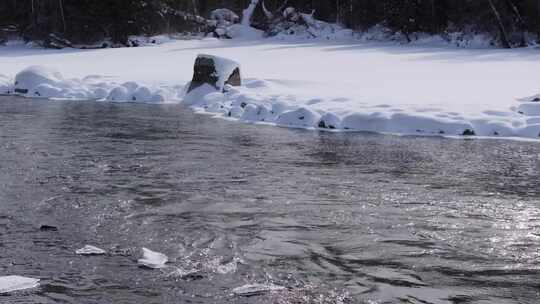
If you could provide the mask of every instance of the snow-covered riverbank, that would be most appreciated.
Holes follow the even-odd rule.
[[[408,134],[438,134],[451,135],[474,134],[484,136],[511,136],[537,138],[540,134],[540,103],[517,99],[540,93],[540,84],[536,74],[540,67],[540,53],[535,49],[504,50],[486,49],[460,49],[343,42],[281,42],[273,40],[205,40],[180,40],[152,47],[95,50],[45,50],[16,46],[0,47],[0,75],[0,86],[10,83],[17,73],[30,66],[37,65],[55,69],[69,82],[70,95],[54,96],[59,97],[107,99],[115,88],[120,93],[114,101],[132,101],[137,86],[142,97],[134,101],[179,102],[185,101],[183,86],[190,81],[193,71],[193,63],[197,54],[204,53],[230,58],[241,63],[244,80],[243,87],[231,88],[226,94],[202,92],[199,97],[189,96],[189,103],[200,110],[249,122],[263,122],[296,127],[314,128],[323,127],[345,130],[368,131]]]

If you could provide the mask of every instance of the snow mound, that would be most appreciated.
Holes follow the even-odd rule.
[[[164,268],[166,263],[168,262],[168,257],[165,255],[161,253],[152,251],[146,248],[142,248],[143,253],[143,257],[142,258],[138,260],[138,264],[145,267],[155,269]]]
[[[286,288],[282,286],[271,284],[247,284],[233,289],[232,291],[234,295],[241,296],[251,296],[258,295],[271,292],[275,292],[282,291],[286,290]]]
[[[231,10],[226,8],[219,8],[221,9],[216,9],[210,12],[210,19],[218,22],[223,22],[236,23],[240,21],[240,17],[235,13]]]
[[[97,247],[90,245],[85,245],[84,247],[75,251],[76,254],[81,255],[101,255],[106,254],[106,251]]]
[[[226,36],[233,39],[252,40],[260,39],[264,37],[264,32],[260,30],[256,29],[252,27],[240,24],[234,24],[226,28]]]
[[[0,294],[27,289],[35,288],[35,287],[39,286],[39,279],[30,278],[26,277],[18,276],[0,276]]]
[[[91,76],[81,79],[66,79],[60,72],[50,68],[42,66],[31,66],[18,73],[15,77],[14,85],[9,78],[0,75],[0,94],[11,94],[14,92],[25,97],[56,99],[93,100],[124,102],[154,102],[177,101],[176,95],[179,93],[173,88],[159,88],[148,86],[134,82],[127,82],[120,84],[100,76]]]
[[[216,88],[210,85],[205,83],[198,87],[197,87],[187,94],[185,96],[183,99],[183,103],[189,106],[200,107],[204,107],[208,104],[212,102],[212,97],[214,96],[223,97],[224,95],[218,92]]]
[[[294,127],[307,127],[309,128],[317,126],[320,120],[321,116],[320,114],[307,107],[301,107],[295,110],[285,112],[278,117],[277,122],[278,125]]]
[[[520,113],[529,116],[540,116],[540,102],[532,101],[530,102],[524,102],[520,104],[517,108],[518,113]]]
[[[0,74],[0,95],[4,95],[13,94],[14,90],[14,87],[13,80],[9,78],[6,76]]]
[[[341,124],[341,118],[335,114],[330,112],[323,114],[317,125],[319,128],[326,129],[336,129],[340,128]]]
[[[312,14],[298,13],[294,7],[287,7],[282,13],[281,18],[274,21],[267,34],[274,39],[283,40],[301,40],[312,39],[335,40],[352,40],[354,37],[354,32],[338,24],[325,22],[314,18]]]
[[[40,66],[31,66],[18,73],[15,77],[15,92],[23,94],[32,94],[38,86],[46,86],[47,88],[51,88],[60,87],[65,82],[61,74],[57,71],[53,69]]]
[[[469,123],[459,120],[454,120],[440,117],[436,117],[415,113],[398,113],[392,114],[385,112],[374,112],[370,113],[353,113],[346,116],[342,119],[341,127],[346,130],[377,132],[400,134],[408,134],[431,135],[442,134],[453,135],[464,135],[465,130],[475,130]]]
[[[521,102],[514,108],[510,108],[505,111],[487,110],[481,113],[459,113],[446,111],[442,108],[418,107],[403,105],[392,105],[386,104],[372,105],[343,98],[316,98],[298,95],[278,94],[289,86],[288,82],[248,79],[245,85],[240,87],[226,87],[223,93],[208,85],[202,85],[183,97],[183,103],[200,112],[205,112],[220,117],[251,123],[261,123],[287,127],[324,130],[366,132],[412,135],[443,136],[483,136],[540,138],[540,102]]]

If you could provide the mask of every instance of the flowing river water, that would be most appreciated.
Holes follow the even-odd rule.
[[[459,140],[434,137],[414,137],[308,131],[236,123],[195,114],[180,105],[84,102],[52,102],[0,97],[0,275],[20,275],[41,279],[39,288],[0,295],[0,303],[295,303],[483,303],[538,303],[540,292],[540,142],[481,139]],[[137,266],[142,246],[168,255],[167,268],[150,270]],[[286,289],[249,296],[233,294],[234,288],[255,283],[282,286]],[[75,251],[88,243],[109,252],[101,256],[76,256]],[[45,224],[58,229],[39,229]]]

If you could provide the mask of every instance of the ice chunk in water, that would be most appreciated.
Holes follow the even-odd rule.
[[[37,287],[39,284],[39,279],[30,278],[19,276],[0,276],[0,294],[7,293],[14,291],[28,289]]]
[[[106,251],[97,247],[89,245],[85,245],[83,248],[76,250],[76,254],[83,255],[101,255],[106,254]]]
[[[138,260],[138,265],[139,264],[146,267],[156,269],[160,268],[164,268],[166,263],[168,262],[168,257],[165,255],[161,253],[152,251],[146,248],[142,248],[143,253],[143,257],[142,258]]]
[[[286,289],[285,287],[271,284],[248,284],[233,289],[233,294],[239,296],[249,296],[258,295],[270,292],[280,291],[284,291]]]

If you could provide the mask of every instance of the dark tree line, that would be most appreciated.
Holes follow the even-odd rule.
[[[0,34],[17,34],[28,40],[66,39],[75,43],[92,43],[108,38],[119,43],[126,43],[128,35],[139,34],[154,34],[168,32],[202,32],[208,30],[206,19],[214,8],[228,8],[240,15],[251,0],[51,0],[1,0],[0,5]],[[421,32],[436,34],[443,34],[448,31],[463,31],[491,33],[503,47],[520,46],[526,43],[526,34],[531,33],[540,38],[540,0],[288,0],[286,4],[306,13],[314,12],[315,17],[322,20],[341,23],[351,29],[362,30],[380,23],[392,30],[401,32],[408,38],[412,33]],[[269,24],[265,22],[262,4],[272,12],[284,6],[285,0],[261,0],[254,17],[254,25],[263,28]]]

